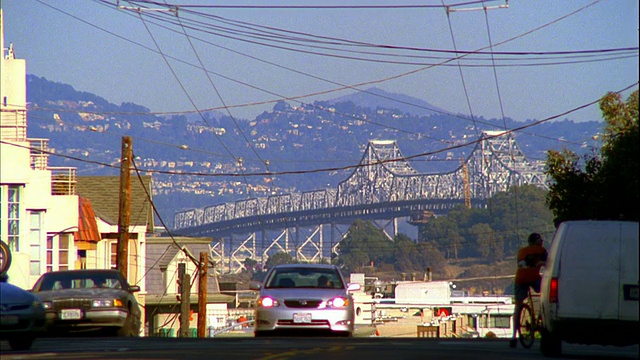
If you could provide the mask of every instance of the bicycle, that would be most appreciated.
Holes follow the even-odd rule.
[[[542,322],[541,314],[536,314],[533,300],[534,296],[529,287],[527,299],[523,302],[520,313],[520,326],[518,330],[519,340],[522,346],[527,349],[533,347],[537,332],[539,336],[543,327]],[[539,295],[535,296],[539,298]]]

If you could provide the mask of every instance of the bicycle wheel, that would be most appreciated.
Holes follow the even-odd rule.
[[[534,342],[535,338],[535,321],[531,307],[527,304],[523,304],[521,309],[520,316],[520,326],[518,330],[520,344],[525,348],[531,348]]]
[[[11,252],[8,245],[4,241],[0,240],[0,273],[5,273],[9,268],[10,267],[12,258],[11,257]]]

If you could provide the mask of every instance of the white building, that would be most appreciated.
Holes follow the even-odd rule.
[[[30,289],[42,273],[52,271],[88,268],[114,268],[116,261],[116,245],[118,237],[119,177],[88,177],[76,178],[76,168],[49,166],[49,139],[27,139],[26,60],[15,58],[12,44],[6,48],[4,34],[4,14],[0,8],[0,34],[2,53],[0,72],[0,239],[9,245],[12,256],[12,262],[8,272],[9,282],[26,289]],[[145,284],[144,280],[146,233],[153,230],[153,214],[150,203],[151,177],[145,176],[142,181],[131,184],[131,207],[138,216],[131,221],[129,229],[128,274],[129,283],[141,286],[141,291],[135,295],[144,306]]]
[[[13,261],[8,273],[10,282],[23,288],[30,288],[43,272],[73,268],[76,260],[74,249],[74,232],[78,231],[79,207],[79,198],[75,191],[76,172],[74,168],[52,168],[48,166],[48,139],[27,139],[26,64],[25,59],[16,59],[12,44],[5,48],[4,33],[4,17],[0,8],[0,35],[2,51],[2,58],[0,64],[0,111],[0,238],[10,246]]]

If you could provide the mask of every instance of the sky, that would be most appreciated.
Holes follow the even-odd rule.
[[[5,44],[13,43],[16,57],[27,60],[27,73],[72,86],[77,90],[93,93],[113,103],[132,102],[159,113],[186,113],[213,109],[246,120],[273,108],[274,102],[286,98],[292,106],[331,99],[374,87],[420,99],[449,112],[497,119],[508,117],[518,121],[556,117],[580,121],[602,120],[597,103],[575,112],[568,112],[598,100],[608,92],[632,87],[623,93],[623,99],[638,88],[638,0],[536,0],[486,1],[487,11],[481,10],[482,3],[472,0],[392,0],[286,1],[158,0],[154,2],[115,0],[1,0],[5,21]],[[162,4],[180,5],[177,11],[170,11]],[[441,4],[449,5],[449,13]]]

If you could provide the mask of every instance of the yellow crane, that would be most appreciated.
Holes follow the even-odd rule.
[[[463,188],[464,198],[464,202],[465,206],[469,209],[471,208],[471,192],[470,187],[469,174],[467,166],[463,159],[461,159],[462,168]]]

